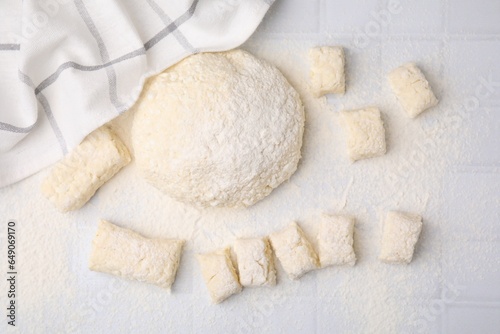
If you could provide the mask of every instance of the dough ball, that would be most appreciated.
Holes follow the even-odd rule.
[[[294,173],[300,158],[305,117],[302,103],[298,94],[275,67],[240,49],[222,53],[204,53],[191,56],[148,81],[136,106],[136,111],[132,132],[132,138],[136,162],[143,176],[153,185],[177,200],[204,207],[234,207],[249,206],[262,199]]]

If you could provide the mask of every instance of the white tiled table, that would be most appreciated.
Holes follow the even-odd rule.
[[[147,201],[149,196],[159,196],[138,180],[133,166],[128,167],[104,186],[83,210],[65,215],[57,214],[37,192],[43,173],[0,191],[0,217],[19,220],[20,284],[19,327],[11,332],[39,332],[122,333],[129,332],[270,333],[417,332],[418,326],[426,333],[500,333],[500,0],[417,0],[397,2],[393,0],[277,0],[257,31],[243,47],[277,65],[294,82],[307,80],[307,51],[309,47],[324,44],[340,44],[346,46],[348,58],[348,94],[344,97],[328,97],[332,110],[308,110],[302,164],[293,179],[256,206],[224,217],[212,212],[202,213],[182,205],[169,213]],[[359,263],[352,269],[327,269],[306,275],[299,283],[291,282],[280,273],[280,284],[274,289],[249,289],[219,306],[211,307],[194,256],[197,238],[209,237],[214,245],[229,244],[235,235],[267,234],[292,219],[299,219],[308,233],[314,229],[310,214],[342,206],[345,192],[350,198],[343,206],[358,217]],[[353,108],[372,102],[388,114],[389,142],[388,160],[408,150],[407,133],[416,123],[408,123],[398,129],[393,120],[399,116],[384,78],[388,71],[404,61],[418,60],[441,101],[435,110],[417,120],[423,128],[445,131],[452,125],[444,121],[465,108],[462,133],[455,134],[461,150],[446,169],[437,174],[430,166],[419,166],[414,172],[429,169],[432,180],[428,186],[409,185],[408,194],[385,188],[381,159],[349,166],[341,152],[320,139],[329,134],[332,141],[343,140],[333,114],[340,108]],[[88,271],[86,265],[96,221],[105,217],[148,235],[171,236],[170,226],[158,227],[152,220],[160,221],[171,218],[170,223],[193,231],[171,296],[152,286],[118,280]],[[378,212],[399,203],[403,207],[420,209],[419,196],[410,196],[412,189],[423,189],[428,199],[422,205],[425,227],[415,260],[408,268],[388,267],[377,262]],[[488,94],[478,94],[483,80],[491,80],[497,83]],[[398,305],[404,305],[406,319],[395,319],[391,325],[391,312],[398,311]],[[383,327],[371,316],[370,309],[385,318]],[[374,169],[373,177],[359,172],[364,165]],[[42,292],[30,288],[36,282],[44,282]],[[364,275],[374,278],[372,284],[363,287]],[[121,283],[119,293],[111,289],[115,282]],[[6,291],[6,282],[1,279],[0,292]],[[53,281],[43,281],[50,270]],[[2,246],[6,232],[2,229],[0,239]],[[48,259],[45,250],[58,255]],[[396,3],[397,13],[387,12]],[[2,320],[0,332],[8,330]],[[35,241],[42,249],[30,247]],[[376,193],[380,188],[388,193]],[[410,282],[415,287],[407,291]]]
[[[451,108],[471,104],[483,79],[489,78],[497,84],[487,96],[478,96],[478,105],[467,125],[470,134],[462,156],[456,160],[442,181],[443,219],[439,226],[442,249],[441,260],[442,279],[437,292],[446,292],[446,282],[464,282],[464,290],[445,302],[444,307],[431,316],[427,329],[434,332],[457,333],[500,333],[500,77],[500,1],[488,0],[393,1],[389,0],[369,1],[358,0],[350,1],[336,0],[308,1],[291,0],[278,2],[253,38],[256,42],[260,38],[315,41],[304,45],[333,43],[347,45],[353,54],[373,52],[373,70],[383,74],[396,65],[406,61],[417,60],[423,64],[430,80],[445,104]],[[477,267],[487,268],[479,273],[466,266],[477,260]],[[394,14],[387,11],[391,4],[402,8]],[[428,301],[421,306],[422,311],[432,306]],[[328,327],[346,330],[344,325]],[[370,34],[367,42],[360,38]],[[363,80],[362,76],[351,79]],[[370,98],[369,92],[364,98]]]

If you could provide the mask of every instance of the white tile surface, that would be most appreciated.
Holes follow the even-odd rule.
[[[500,168],[497,168],[496,174],[489,166],[470,164],[451,167],[456,171],[445,178],[444,191],[448,210],[447,215],[449,222],[443,225],[444,238],[453,240],[455,238],[467,238],[478,241],[483,241],[500,240],[500,213],[498,209],[500,197],[498,194],[492,196],[498,189],[498,185]]]
[[[498,271],[498,267],[500,255],[500,241],[469,240],[458,235],[452,240],[447,240],[443,241],[443,257],[442,261],[443,279],[443,289],[448,286],[450,290],[448,294],[451,298],[450,305],[463,302],[486,303],[495,304],[493,305],[500,308],[500,292],[498,288],[498,283],[500,280],[500,274]]]
[[[500,310],[498,305],[475,304],[455,305],[448,310],[446,331],[447,333],[464,334],[472,333],[493,334],[498,333],[498,329],[500,328]]]
[[[496,34],[500,33],[500,27],[498,23],[498,18],[500,14],[500,2],[496,0],[462,0],[460,1],[448,1],[449,21],[449,25],[448,27],[450,32],[459,34],[463,33],[482,34]]]
[[[400,1],[402,11],[381,22],[391,0],[277,0],[256,33],[243,47],[276,65],[303,96],[307,97],[308,47],[320,45],[344,45],[347,56],[347,92],[345,96],[329,96],[323,110],[308,109],[302,163],[292,180],[275,190],[270,197],[249,210],[235,212],[230,221],[222,219],[214,212],[200,212],[180,205],[175,213],[186,221],[168,221],[171,214],[158,203],[159,193],[137,181],[134,168],[127,168],[103,187],[85,208],[69,215],[61,215],[48,207],[37,191],[42,174],[0,191],[0,217],[14,217],[21,221],[23,268],[20,283],[31,295],[22,295],[21,332],[107,332],[286,333],[378,332],[389,333],[498,333],[500,326],[500,135],[500,0],[444,0]],[[237,235],[264,235],[297,218],[309,236],[314,236],[315,221],[310,212],[334,211],[341,208],[356,216],[355,246],[358,262],[354,268],[330,268],[308,274],[298,282],[289,281],[279,268],[278,286],[270,289],[247,289],[218,306],[212,306],[193,255],[196,239],[207,235],[212,238],[207,247],[228,246]],[[158,293],[157,288],[133,282],[124,282],[122,291],[103,303],[98,302],[99,295],[109,290],[111,276],[89,272],[85,264],[98,218],[111,218],[147,235],[170,236],[184,226],[181,237],[189,239],[172,295]],[[362,107],[368,105],[378,105],[385,117],[389,151],[384,159],[348,164],[342,148],[344,137],[336,115],[338,110]],[[424,227],[412,264],[406,267],[386,266],[378,262],[379,216],[387,208],[420,211],[424,217]],[[440,101],[438,106],[413,121],[405,118],[387,84],[385,74],[406,61],[416,61],[425,73]],[[398,160],[414,152],[417,144],[412,133],[423,130],[441,147],[422,151],[433,163],[404,165],[396,174],[399,178],[394,184],[388,183],[386,161]],[[34,279],[43,281],[47,270],[61,272],[43,291],[29,291]],[[43,249],[30,249],[30,240],[58,253],[55,258],[45,259]],[[489,91],[481,86],[483,80],[495,82]],[[5,239],[4,231],[0,229],[0,246]],[[451,164],[439,164],[444,155]],[[6,332],[6,323],[0,323],[0,332]],[[153,204],[139,199],[149,195]],[[5,291],[6,282],[1,280],[0,291]],[[326,144],[322,139],[327,133],[331,140]],[[163,226],[144,218],[166,222]],[[306,98],[306,109],[315,103]],[[381,329],[381,324],[395,325]]]
[[[320,25],[319,19],[320,1],[316,0],[309,1],[306,3],[300,0],[294,0],[280,1],[278,0],[269,11],[267,14],[268,20],[264,20],[258,30],[268,33],[317,33]]]
[[[436,34],[444,32],[444,12],[445,0],[423,0],[419,1],[400,1],[401,10],[397,14],[393,15],[390,23],[387,29],[388,34],[393,35],[423,35]],[[382,7],[388,7],[392,0],[384,0]]]
[[[341,33],[352,33],[365,32],[365,29],[373,29],[368,23],[372,21],[377,21],[374,16],[374,13],[378,13],[379,7],[380,6],[379,1],[353,0],[354,1],[332,0],[325,0],[323,6],[322,17],[324,21],[323,27],[323,31],[334,34]],[[381,23],[379,26],[382,27]]]

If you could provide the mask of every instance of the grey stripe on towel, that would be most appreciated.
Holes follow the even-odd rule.
[[[64,155],[68,153],[66,142],[52,112],[50,105],[44,94],[41,93],[36,96],[38,101],[42,106],[53,131],[60,145],[62,151]],[[33,88],[35,87],[30,77],[18,70],[18,75],[20,80],[27,85]]]
[[[188,10],[176,20],[156,34],[154,37],[144,44],[144,47],[131,52],[106,63],[99,65],[82,65],[71,61],[61,64],[56,71],[40,83],[35,90],[35,94],[37,95],[49,86],[55,82],[62,72],[69,68],[71,68],[82,71],[94,71],[99,70],[120,62],[145,54],[147,50],[148,50],[170,34],[172,32],[176,30],[181,24],[185,22],[194,14],[198,0],[195,0]]]
[[[108,63],[110,60],[109,54],[105,44],[86,7],[82,0],[75,0],[74,2],[77,10],[85,23],[90,32],[96,41],[98,46],[101,57],[101,59],[104,63]],[[122,103],[118,101],[117,94],[117,83],[116,74],[114,69],[112,65],[105,68],[108,79],[109,93],[111,102],[114,106],[118,112],[122,112],[124,108]]]
[[[0,44],[0,51],[15,51],[20,50],[20,45],[18,44]]]
[[[165,25],[168,26],[172,24],[172,20],[154,0],[146,0],[150,6],[155,12]],[[173,35],[174,35],[181,46],[185,49],[191,53],[198,53],[198,52],[189,42],[179,29],[177,29],[173,31]]]

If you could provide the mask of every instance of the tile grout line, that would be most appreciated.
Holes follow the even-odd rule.
[[[447,54],[446,49],[447,41],[449,41],[448,28],[448,0],[441,0],[442,20],[442,32],[440,40],[441,56],[443,60],[446,54]],[[439,224],[439,238],[441,242],[439,246],[439,259],[440,263],[439,268],[441,271],[441,276],[440,293],[444,292],[443,291],[444,272],[443,267],[443,258],[444,254],[443,249],[443,243],[442,241],[444,237],[443,228],[442,224]],[[440,319],[440,328],[442,333],[446,333],[449,332],[449,326],[448,305],[446,305],[443,313]],[[443,78],[445,70],[443,62],[439,70],[441,76]]]
[[[324,24],[326,21],[326,5],[324,0],[319,0],[318,8],[319,12],[318,14],[319,20],[319,24],[318,22],[319,28],[318,26],[318,31],[317,36],[318,34],[320,38],[323,38],[323,34],[325,30],[326,31]]]
[[[405,34],[384,34],[387,41],[415,40],[417,41],[440,41],[446,38],[449,40],[458,41],[500,41],[500,34],[446,34],[442,33],[429,35],[430,34],[420,34],[409,33]],[[274,33],[267,33],[268,36],[264,39],[271,40],[281,39],[284,33],[294,38],[299,39],[308,39],[319,36],[317,32],[310,32],[306,33],[302,32],[278,32]],[[343,39],[352,39],[356,32],[345,32],[336,33],[328,32],[328,37]]]
[[[500,308],[500,302],[498,301],[481,301],[469,300],[465,300],[463,301],[455,301],[451,303],[446,304],[448,305],[457,306],[457,308],[463,308],[471,306],[486,308],[491,308],[495,309]]]

